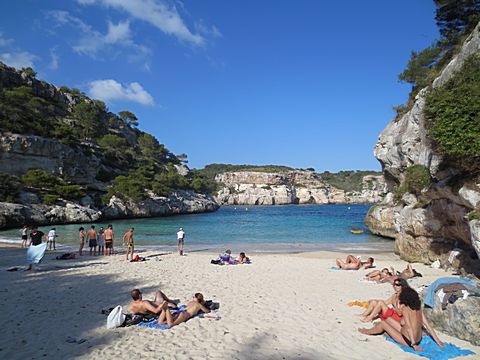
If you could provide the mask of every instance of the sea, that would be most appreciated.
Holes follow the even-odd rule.
[[[133,227],[135,244],[137,248],[173,251],[176,246],[176,233],[181,226],[185,232],[185,247],[187,252],[200,251],[219,252],[229,248],[237,252],[269,252],[273,253],[288,252],[292,253],[324,250],[328,251],[369,252],[393,251],[393,241],[370,234],[363,222],[371,205],[347,204],[334,204],[330,205],[245,206],[222,206],[217,212],[152,218],[116,220],[94,223],[40,226],[40,230],[47,233],[50,228],[55,227],[58,236],[57,241],[59,248],[74,249],[78,244],[78,230],[81,225],[87,230],[93,224],[97,230],[102,226],[113,225],[117,247],[121,242],[121,237],[128,228]],[[20,229],[0,230],[0,241],[20,243]],[[363,234],[351,234],[352,228],[365,230]]]

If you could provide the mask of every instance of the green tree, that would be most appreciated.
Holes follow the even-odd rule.
[[[127,110],[123,110],[125,111],[120,111],[118,114],[121,119],[131,126],[137,126],[139,125],[138,120],[138,118],[131,112]]]
[[[20,71],[25,74],[29,77],[35,78],[37,74],[31,67],[22,67]]]
[[[76,122],[76,124],[81,130],[81,135],[85,138],[96,139],[106,132],[106,117],[108,109],[106,107],[105,103],[99,100],[95,100],[91,101],[80,101],[74,108],[72,114]]]
[[[59,178],[40,169],[29,169],[21,178],[22,183],[26,186],[32,188],[40,190],[44,189],[48,190],[53,189],[58,185],[62,185],[62,181]]]
[[[480,7],[480,0],[434,0],[437,6],[437,8],[435,20],[443,37],[448,38],[457,37],[460,33],[471,30],[479,21]]]
[[[406,68],[399,76],[399,80],[405,82],[411,83],[414,89],[421,89],[429,84],[431,71],[432,68],[438,60],[439,57],[442,52],[442,48],[438,46],[438,42],[419,52],[412,51],[411,56]]]
[[[14,202],[16,197],[21,186],[19,179],[15,176],[0,172],[0,202],[10,202],[10,203]]]
[[[108,202],[113,195],[123,200],[142,201],[148,197],[146,190],[146,186],[147,180],[138,176],[131,174],[127,176],[119,176],[114,179],[112,186],[109,187],[107,193],[103,198],[104,202]]]

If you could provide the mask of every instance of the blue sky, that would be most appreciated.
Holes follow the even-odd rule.
[[[317,171],[351,169],[381,169],[373,154],[373,147],[381,131],[395,115],[391,108],[406,101],[410,85],[398,83],[398,74],[404,69],[412,50],[421,50],[439,36],[434,20],[435,8],[433,1],[404,0],[400,1],[371,0],[366,2],[353,0],[332,2],[311,0],[283,1],[252,1],[82,0],[60,1],[22,0],[2,3],[0,14],[0,60],[12,66],[32,66],[42,78],[57,85],[76,87],[94,97],[103,99],[113,113],[127,109],[139,116],[141,129],[153,134],[175,154],[188,153],[190,167],[201,167],[210,163],[255,164],[278,164],[301,168],[314,167]]]

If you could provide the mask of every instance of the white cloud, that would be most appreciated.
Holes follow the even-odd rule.
[[[0,60],[10,66],[17,68],[29,67],[34,68],[34,61],[37,57],[30,53],[23,51],[16,52],[8,52],[0,54]]]
[[[2,33],[0,31],[0,47],[4,47],[10,45],[12,42],[13,44],[13,39],[4,38]]]
[[[51,60],[49,65],[47,66],[52,70],[56,70],[58,69],[58,65],[59,59],[58,55],[56,51],[56,48],[52,48],[51,50],[50,48],[50,54]]]
[[[111,79],[107,79],[103,80],[96,80],[89,83],[89,88],[88,92],[91,97],[100,99],[106,101],[129,101],[151,106],[155,104],[153,97],[138,83],[134,82],[129,84],[123,85],[115,80]]]
[[[57,26],[65,26],[69,25],[80,30],[81,35],[76,44],[72,46],[73,50],[78,53],[96,59],[100,57],[102,51],[107,51],[110,55],[115,52],[119,53],[123,49],[127,48],[134,51],[129,51],[127,58],[132,62],[145,60],[150,55],[151,51],[148,47],[134,42],[132,38],[129,21],[121,21],[116,24],[109,21],[107,23],[108,28],[106,33],[104,34],[94,29],[88,24],[66,11],[57,10],[55,11],[50,11],[46,14],[55,21]],[[135,56],[131,56],[132,52]]]
[[[156,27],[164,33],[174,36],[180,40],[199,46],[205,45],[205,39],[201,35],[192,33],[185,24],[174,5],[170,6],[162,0],[81,0],[76,0],[81,4],[87,5],[97,3],[124,11],[134,18],[140,20],[147,22]]]

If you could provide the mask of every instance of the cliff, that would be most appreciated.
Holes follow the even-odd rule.
[[[151,135],[139,130],[137,118],[131,112],[123,111],[117,115],[109,111],[103,102],[89,98],[78,90],[55,86],[35,78],[36,74],[30,69],[17,70],[0,63],[0,228],[18,226],[22,224],[80,223],[115,218],[159,216],[214,211],[219,207],[206,191],[207,185],[182,165],[182,161],[169,151]]]
[[[321,175],[311,171],[292,171],[272,173],[248,171],[241,172],[230,172],[216,175],[215,181],[221,186],[215,197],[216,201],[220,204],[239,205],[276,205],[299,204],[324,204],[347,203],[375,203],[381,201],[386,188],[383,176],[368,175],[364,177],[360,191],[347,191],[334,187],[324,180]]]
[[[373,233],[394,238],[396,252],[405,260],[429,263],[439,259],[445,264],[450,251],[456,248],[460,250],[460,255],[453,261],[453,265],[458,267],[463,266],[478,271],[480,250],[480,222],[477,215],[480,207],[480,185],[478,167],[479,154],[471,154],[463,156],[447,154],[440,145],[438,140],[432,139],[431,126],[426,117],[426,110],[428,95],[446,84],[455,77],[472,55],[480,53],[480,25],[477,26],[461,46],[456,56],[447,64],[429,87],[423,89],[419,92],[411,109],[401,117],[389,123],[380,135],[374,150],[375,157],[381,162],[389,192],[382,203],[372,208],[366,218],[366,224]],[[446,135],[451,137],[450,143],[457,144],[457,140],[452,141],[454,133],[451,129]],[[413,190],[416,181],[421,184],[421,190]],[[475,142],[479,139],[478,134],[466,142]],[[448,111],[455,113],[455,102]],[[460,129],[460,134],[465,133],[468,129]],[[475,86],[478,90],[478,81]]]

